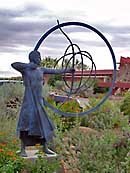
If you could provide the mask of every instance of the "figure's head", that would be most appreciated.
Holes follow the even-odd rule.
[[[36,51],[33,51],[29,53],[29,58],[30,62],[34,62],[35,64],[40,65],[41,61],[41,57],[40,52]]]

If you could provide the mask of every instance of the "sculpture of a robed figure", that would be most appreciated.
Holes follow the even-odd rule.
[[[33,51],[29,54],[29,58],[30,62],[29,63],[25,63],[17,62],[11,64],[13,68],[20,72],[22,74],[23,82],[25,89],[23,100],[19,116],[17,127],[17,135],[21,140],[21,148],[20,155],[24,157],[28,157],[27,156],[25,149],[26,146],[32,146],[38,143],[42,144],[43,148],[43,151],[47,154],[55,154],[52,150],[48,149],[47,144],[47,142],[53,139],[54,135],[54,130],[55,128],[53,124],[49,118],[44,108],[43,104],[42,87],[44,83],[43,78],[45,73],[46,74],[60,74],[74,71],[74,69],[70,69],[66,70],[62,69],[52,69],[41,67],[40,68],[41,58],[40,53],[37,51]]]

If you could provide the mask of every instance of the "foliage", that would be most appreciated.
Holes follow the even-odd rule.
[[[94,90],[94,94],[99,93],[107,93],[109,89],[108,87],[95,87]]]
[[[83,141],[85,142],[80,155],[79,160],[80,172],[82,173],[86,171],[87,169],[87,172],[96,172],[98,173],[103,172],[101,173],[109,172],[111,173],[120,172],[124,173],[128,171],[128,165],[126,166],[124,166],[123,162],[125,162],[125,158],[127,155],[129,150],[128,138],[125,139],[128,141],[124,141],[124,138],[122,139],[110,131],[110,132],[106,130],[103,137],[95,136],[89,137],[91,136],[85,137],[87,138]]]
[[[58,109],[63,112],[72,113],[77,113],[78,116],[78,113],[82,111],[82,108],[81,108],[79,103],[74,99],[70,99],[68,100],[64,103],[63,104],[61,103],[56,104],[55,100],[53,96],[49,96],[48,99],[47,99],[50,104],[54,107]],[[63,129],[62,130],[63,132],[70,129],[74,127],[78,121],[78,117],[67,117],[61,116],[61,120],[62,126],[59,127]]]
[[[4,117],[5,116],[9,118],[11,117],[11,118],[15,117],[19,110],[19,109],[21,103],[21,99],[23,96],[23,85],[21,84],[2,84],[4,85],[0,86],[0,118]],[[17,107],[18,109],[16,109]]]
[[[82,126],[86,126],[97,129],[105,129],[118,128],[122,126],[124,122],[126,122],[127,121],[121,113],[119,109],[119,105],[116,104],[120,104],[115,102],[110,100],[109,100],[107,100],[101,107],[92,113],[85,117],[81,118],[81,124]],[[101,100],[102,99],[91,98],[89,101],[89,106],[87,105],[85,109],[85,110],[89,110],[97,106]]]
[[[43,59],[41,62],[41,66],[43,67],[50,68],[54,68],[55,62],[56,64],[57,59],[54,59],[49,56],[44,58]]]
[[[129,91],[125,94],[124,101],[123,99],[122,103],[120,107],[120,109],[124,114],[125,115],[129,115],[130,118],[130,91]]]
[[[56,137],[53,143],[50,144],[58,154],[58,155],[62,156],[62,163],[65,167],[67,165],[69,169],[73,172],[84,173],[116,173],[114,172],[128,173],[130,169],[130,124],[128,120],[129,113],[127,113],[125,117],[120,111],[120,102],[116,102],[112,100],[108,100],[96,111],[85,117],[80,118],[80,119],[76,117],[73,122],[70,117],[70,122],[68,122],[69,118],[67,116],[65,121],[63,117],[59,116],[47,108],[46,109],[50,117],[56,126]],[[61,162],[58,158],[52,163],[47,161],[43,156],[44,153],[39,152],[38,161],[37,159],[36,165],[32,162],[27,161],[16,154],[16,152],[20,145],[20,141],[15,138],[15,129],[22,97],[23,95],[23,89],[22,85],[17,86],[12,84],[10,85],[5,85],[4,87],[0,86],[0,173],[40,173],[44,172],[51,173],[55,171]],[[50,102],[54,107],[59,108],[63,111],[68,112],[77,112],[81,111],[80,105],[76,102],[72,100],[67,102],[60,107],[60,104],[56,104],[52,98],[50,98]],[[100,99],[92,98],[89,101],[89,106],[86,106],[86,110],[90,109],[96,106],[100,101]],[[94,133],[90,134],[86,131],[85,132],[81,131],[79,125],[81,120],[81,126],[86,126],[91,127],[91,130],[96,129]],[[15,100],[16,95],[19,99],[15,107],[7,107],[9,101]],[[128,103],[126,109],[130,106]]]
[[[22,172],[26,171],[28,173],[50,173],[55,172],[60,165],[60,162],[57,157],[57,159],[54,159],[50,161],[48,161],[44,155],[39,154],[37,160],[35,164],[29,160],[27,162],[25,166],[24,167],[24,171]]]
[[[44,58],[43,59],[41,62],[41,66],[43,67],[50,68],[54,68],[55,65],[57,61],[57,59],[54,59],[49,56]],[[56,74],[55,76],[54,74],[50,76],[48,82],[49,85],[54,87],[56,85],[56,81],[62,80],[61,79],[61,75]]]
[[[62,104],[60,103],[56,106],[59,107],[60,110],[64,112],[73,113],[77,113],[77,114],[82,111],[82,108],[81,108],[79,103],[78,103],[76,99],[70,99],[68,100],[64,103]]]
[[[107,130],[100,132],[90,134],[86,132],[86,133],[81,132],[78,128],[71,131],[70,132],[67,136],[69,137],[67,144],[65,142],[65,148],[64,159],[68,166],[70,170],[78,170],[74,172],[83,173],[95,173],[93,172],[100,173],[113,173],[117,172],[128,173],[130,168],[130,162],[129,150],[130,144],[128,135],[118,135],[111,130]]]
[[[1,86],[0,87],[0,100],[4,99],[5,101],[5,99],[8,100],[17,96],[20,100],[23,96],[23,85],[18,83],[15,84],[11,83],[9,84],[4,84]]]
[[[53,87],[48,85],[49,84],[44,84],[43,91],[42,95],[43,95],[44,98],[46,98],[50,95],[49,94],[53,89]]]
[[[94,87],[93,91],[94,89],[94,94],[99,93],[107,93],[109,89],[109,87],[100,87],[99,88],[98,83],[100,81],[96,80],[95,79]]]
[[[57,106],[58,108],[59,106],[59,109],[63,112],[73,113],[77,113],[77,115],[79,114],[78,113],[82,111],[82,110],[79,104],[76,100],[70,100],[66,101],[62,106],[60,102]],[[62,121],[62,130],[65,131],[70,129],[74,127],[75,127],[78,122],[78,115],[77,117],[65,117],[63,116],[61,117]]]
[[[64,88],[64,84],[63,80],[58,80],[56,81],[55,82],[55,87],[58,91],[59,94],[59,90],[60,91]]]
[[[35,164],[29,160],[28,161],[17,154],[18,147],[19,145],[19,141],[15,139],[11,140],[13,141],[8,141],[8,143],[0,143],[0,173],[21,173],[25,171],[29,173],[42,173],[44,172],[51,173],[55,171],[56,171],[60,164],[60,162],[58,159],[54,159],[50,162],[48,161],[44,155],[44,153],[39,152],[37,162],[36,160],[36,164]],[[5,136],[8,135],[3,132],[0,132],[0,142],[1,140],[1,136]]]
[[[16,152],[18,149],[18,141],[16,139],[12,139],[14,140],[11,140],[6,143],[0,143],[0,173],[8,173],[21,172],[22,168],[23,170],[24,163],[23,159],[18,155],[17,156]],[[10,135],[4,132],[0,132],[0,141],[1,141],[5,138],[7,138],[6,135]]]
[[[48,81],[48,84],[51,86],[56,87],[56,85],[57,81],[61,81],[62,79],[61,75],[60,74],[58,75],[59,74],[53,75],[55,74],[51,75],[51,76]]]

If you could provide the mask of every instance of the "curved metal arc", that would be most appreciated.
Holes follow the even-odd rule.
[[[72,68],[74,68],[74,61],[75,57],[74,52],[74,48],[73,44],[71,40],[68,36],[61,28],[62,27],[59,27],[60,31],[64,34],[62,35],[66,35],[65,36],[69,42],[71,47],[72,47],[73,60],[72,64]],[[74,78],[73,80],[74,76],[74,73],[72,73],[72,79],[70,91],[67,98],[65,99],[60,107],[70,98],[73,87],[73,82]],[[57,20],[58,25],[59,25],[59,21]],[[66,67],[65,72],[67,69],[67,64]],[[66,49],[66,52],[64,53],[66,53],[68,49]],[[63,59],[64,61],[64,58]],[[63,64],[62,65],[63,67]],[[64,74],[65,74],[65,73],[64,72]]]
[[[72,47],[73,60],[72,58],[73,61],[72,62],[72,68],[74,68],[75,55],[74,54],[74,48],[73,44],[71,40],[68,36],[61,28],[59,25],[59,21],[57,20],[58,25],[60,30],[63,34],[64,36],[65,34],[65,36],[69,42],[71,47]],[[72,73],[72,80],[71,85],[70,92],[68,96],[68,99],[70,97],[73,87],[74,77],[74,73]],[[66,49],[65,53],[66,53],[68,49]],[[63,62],[62,65],[63,67]],[[64,53],[64,55],[65,55],[65,54]],[[64,60],[64,59],[63,58],[63,60]],[[65,76],[65,73],[64,74]],[[65,82],[65,81],[64,80],[64,82]]]
[[[72,47],[72,56],[73,54],[72,63],[72,68],[74,68],[75,57],[74,52],[74,48],[73,44],[71,40],[66,33],[62,30],[60,26],[59,27],[60,31],[63,33],[68,40],[70,44],[70,47]],[[68,97],[70,97],[71,93],[73,89],[74,81],[74,73],[72,73],[72,78],[71,85],[70,92]],[[59,21],[57,21],[58,23],[59,26]],[[64,72],[64,74],[65,74],[65,73]]]

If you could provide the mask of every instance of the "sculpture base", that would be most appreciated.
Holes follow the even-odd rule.
[[[27,156],[28,157],[24,157],[22,158],[29,159],[34,159],[34,160],[38,158],[38,153],[37,155],[38,151],[39,150],[26,150]],[[56,153],[54,154],[47,154],[43,155],[43,158],[57,158],[58,156]]]
[[[38,151],[39,150],[26,150],[27,156],[28,157],[23,157],[24,159],[29,160],[33,162],[35,164],[38,158],[38,153],[37,155]],[[58,155],[56,153],[52,155],[50,154],[46,154],[42,156],[44,158],[42,159],[46,159],[50,164],[52,162],[53,165],[54,160],[58,158]],[[62,165],[60,165],[56,171],[53,173],[65,173],[64,169]]]

